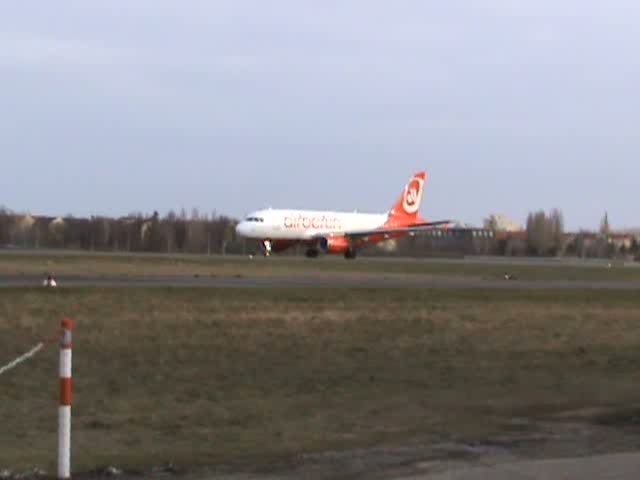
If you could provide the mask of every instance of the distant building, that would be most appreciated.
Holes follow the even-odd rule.
[[[485,220],[484,225],[485,229],[504,232],[518,232],[523,230],[522,225],[516,222],[510,218],[505,215],[501,214],[492,214]]]
[[[496,240],[494,231],[480,228],[469,227],[454,223],[455,226],[445,229],[430,229],[381,243],[376,246],[367,246],[363,248],[365,254],[396,256],[431,257],[460,257],[475,254],[485,255],[493,253],[494,246]]]
[[[625,233],[610,233],[607,239],[609,244],[611,244],[618,250],[622,249],[629,250],[632,246],[636,237],[634,235]]]
[[[26,231],[30,229],[34,224],[36,220],[35,219],[32,215],[28,214],[25,215],[17,217],[17,222],[18,227],[24,231]]]

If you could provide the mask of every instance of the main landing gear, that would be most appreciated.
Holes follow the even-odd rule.
[[[351,248],[351,247],[344,251],[344,258],[347,259],[355,259],[357,255],[355,248]]]
[[[315,248],[310,248],[306,250],[305,254],[307,258],[316,258],[318,257],[320,253],[319,249]],[[347,259],[355,259],[357,255],[356,250],[352,248],[350,248],[344,251],[344,258]]]

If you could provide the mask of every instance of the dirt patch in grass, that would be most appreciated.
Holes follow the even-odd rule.
[[[541,418],[563,411],[602,407],[620,407],[640,404],[636,373],[640,370],[640,323],[637,293],[612,291],[521,291],[370,289],[211,289],[199,288],[107,289],[0,289],[0,365],[12,360],[42,338],[55,332],[62,317],[71,314],[76,320],[74,351],[74,466],[82,471],[109,464],[132,468],[170,462],[180,465],[267,465],[306,453],[376,445],[390,445],[416,438],[429,438],[439,441],[474,438],[511,430],[514,418]],[[57,411],[57,351],[53,344],[27,363],[0,377],[2,404],[0,411],[0,467],[22,468],[37,465],[54,471]]]

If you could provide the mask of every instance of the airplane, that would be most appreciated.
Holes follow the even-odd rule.
[[[266,209],[253,212],[236,226],[236,233],[242,237],[261,240],[262,253],[267,257],[273,252],[281,252],[296,244],[303,244],[307,246],[306,257],[316,258],[321,254],[343,254],[346,259],[356,259],[358,249],[366,244],[376,243],[426,230],[450,225],[452,220],[426,221],[418,215],[427,173],[420,171],[411,177],[398,199],[388,212],[379,214],[348,212],[273,209]]]

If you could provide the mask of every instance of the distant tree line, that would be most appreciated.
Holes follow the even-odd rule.
[[[179,213],[172,211],[161,217],[157,211],[150,215],[134,213],[124,217],[114,218],[103,216],[93,216],[89,218],[79,218],[69,215],[62,217],[33,216],[17,214],[5,208],[0,208],[0,245],[28,248],[60,248],[99,251],[147,252],[210,254],[241,253],[248,248],[247,243],[235,235],[237,220],[223,215],[213,214],[202,214],[194,208],[189,216],[183,208]]]
[[[608,215],[606,212],[601,222],[599,231],[593,232],[582,230],[576,233],[565,232],[563,213],[558,209],[554,209],[547,213],[541,210],[530,213],[527,218],[526,229],[522,232],[512,232],[504,234],[496,242],[494,246],[494,253],[499,255],[530,256],[574,256],[586,258],[601,258],[634,257],[640,260],[640,243],[637,235],[618,233],[611,232]]]
[[[16,213],[0,206],[0,246],[12,246],[26,248],[72,249],[98,251],[212,254],[244,254],[255,253],[259,250],[257,241],[237,237],[235,231],[237,219],[215,213],[202,214],[195,208],[188,215],[184,208],[177,212],[173,210],[161,217],[157,211],[150,215],[135,213],[119,218],[92,216],[88,218],[35,216]],[[565,233],[563,213],[553,208],[549,213],[539,210],[528,214],[525,230],[503,231],[490,219],[485,220],[485,228],[479,229],[468,228],[431,231],[362,248],[361,254],[392,256],[457,256],[466,255],[543,256],[613,257],[635,257],[640,255],[640,247],[637,236],[612,233],[607,213],[603,218],[598,232]],[[306,251],[303,245],[285,251],[285,255],[301,255]]]
[[[558,209],[554,209],[548,214],[541,210],[528,214],[526,225],[527,239],[527,254],[534,256],[555,256],[562,252],[565,240],[564,233],[564,222],[563,215]]]

